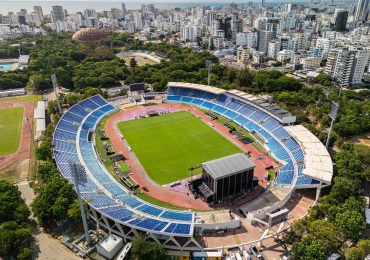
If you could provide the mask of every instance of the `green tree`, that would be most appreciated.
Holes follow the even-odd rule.
[[[132,59],[131,57],[129,63],[131,68],[134,68],[138,66],[136,65],[138,65],[136,60],[133,56]]]
[[[166,256],[165,251],[162,246],[155,242],[149,241],[147,240],[145,236],[141,235],[137,236],[136,235],[132,241],[132,252],[134,256],[135,256],[137,260],[147,260],[145,259],[160,260],[165,259]]]
[[[336,224],[348,238],[353,240],[356,241],[360,238],[362,233],[365,229],[366,227],[366,223],[364,219],[363,214],[360,213],[352,210],[348,210],[344,212],[337,214],[336,219]]]
[[[370,239],[365,239],[367,240],[361,240],[357,243],[357,247],[361,250],[364,256],[366,256],[370,254]]]
[[[36,150],[36,158],[39,160],[51,160],[52,158],[51,146],[49,142],[43,141],[40,145]]]
[[[67,95],[66,95],[65,99],[67,104],[70,106],[71,106],[79,102],[80,100],[81,102],[81,95],[80,95],[76,93],[71,93]]]
[[[17,256],[17,259],[22,260],[34,259],[33,258],[33,249],[28,247],[26,247],[21,249]]]
[[[317,260],[321,260],[319,259],[325,260],[328,254],[327,249],[324,242],[320,239],[315,239],[313,236],[309,235],[305,235],[300,242],[295,243],[292,248],[293,258],[296,259]]]
[[[345,250],[345,258],[348,260],[362,260],[367,256],[364,256],[361,250],[355,247],[351,247],[353,248],[347,248],[349,249]]]

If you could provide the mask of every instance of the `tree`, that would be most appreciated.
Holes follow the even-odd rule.
[[[351,247],[353,248],[348,248],[345,252],[345,258],[348,260],[363,260],[366,256],[367,255],[363,255],[362,251],[359,249],[355,247]]]
[[[292,248],[293,258],[296,259],[317,260],[321,260],[319,259],[325,260],[327,256],[327,249],[323,241],[319,239],[315,239],[312,235],[307,235],[303,237],[302,241],[295,243]]]
[[[47,161],[39,165],[37,175],[38,179],[43,180],[41,181],[46,182],[48,181],[54,176],[59,175],[59,172],[57,168],[53,162],[51,161]]]
[[[22,260],[34,259],[33,258],[33,249],[28,247],[26,247],[21,249],[17,256],[17,259]]]
[[[28,219],[30,212],[17,189],[17,187],[3,180],[0,180],[0,259],[14,259],[15,257],[18,259],[31,259],[33,252],[31,248],[33,241],[32,231],[29,226]]]
[[[137,63],[136,59],[133,57],[132,57],[129,62],[131,68],[133,68],[137,67],[138,64]]]
[[[324,86],[330,86],[331,84],[331,79],[330,75],[328,75],[323,72],[322,72],[316,77],[315,78],[315,82]]]
[[[65,99],[67,104],[70,106],[71,106],[77,103],[81,100],[81,96],[79,94],[75,93],[71,93],[67,95],[66,95]]]
[[[352,210],[348,210],[342,213],[338,213],[336,217],[336,224],[348,238],[357,241],[366,227],[366,223],[364,219],[363,214],[360,213]]]
[[[367,240],[361,240],[357,243],[357,247],[361,250],[364,256],[366,256],[370,254],[370,239],[365,239]]]
[[[345,240],[344,235],[338,227],[332,223],[329,222],[324,220],[316,220],[314,221],[309,223],[308,226],[308,231],[315,239],[319,239],[323,242],[326,249],[331,252],[336,252],[342,245],[342,244]]]
[[[39,160],[51,160],[52,158],[51,146],[49,142],[45,141],[44,140],[36,150],[36,158]]]
[[[145,259],[160,260],[165,259],[166,256],[165,251],[162,246],[155,242],[149,241],[147,240],[145,236],[141,235],[137,236],[136,235],[132,241],[132,252],[134,256],[135,256],[137,260],[147,260]]]

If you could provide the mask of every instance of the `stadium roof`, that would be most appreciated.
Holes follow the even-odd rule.
[[[202,162],[202,166],[209,175],[215,180],[223,178],[244,171],[255,168],[255,164],[249,159],[249,157],[244,154],[240,153],[235,154],[231,155],[210,161],[203,163]]]
[[[333,173],[333,164],[329,153],[326,148],[316,136],[301,125],[291,126],[284,127],[299,143],[304,153],[304,167],[301,174],[308,176],[326,183],[330,184],[332,179]]]
[[[193,83],[177,82],[169,82],[168,85],[170,87],[181,87],[197,89],[208,92],[216,94],[222,94],[226,93],[226,90],[215,87],[213,87],[206,85],[197,84]]]
[[[271,113],[279,118],[290,118],[288,123],[290,122],[294,122],[295,118],[291,113],[284,109],[269,101],[265,98],[260,96],[256,96],[237,90],[233,89],[235,90],[229,90],[228,93],[229,93],[242,98],[251,102]]]

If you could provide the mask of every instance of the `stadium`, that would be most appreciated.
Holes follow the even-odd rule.
[[[143,93],[139,99],[144,101],[132,107],[124,106],[116,99],[107,101],[99,95],[88,98],[69,108],[60,119],[55,130],[53,141],[54,158],[61,173],[74,187],[77,192],[88,204],[88,216],[98,227],[123,238],[128,241],[142,232],[168,250],[195,251],[213,251],[246,246],[277,235],[288,226],[292,220],[303,217],[318,198],[322,188],[331,184],[333,169],[331,158],[325,147],[314,134],[301,125],[294,125],[296,118],[292,114],[275,104],[267,97],[254,96],[237,90],[227,90],[191,83],[169,82],[166,93]],[[116,152],[114,159],[126,161],[132,171],[123,180],[115,178],[105,166],[96,146],[96,135],[109,139]],[[304,204],[296,193],[307,190],[314,194],[313,198]],[[138,195],[137,189],[156,200],[149,202]],[[242,241],[230,239],[236,232]],[[215,118],[222,118],[224,123],[220,124]]]

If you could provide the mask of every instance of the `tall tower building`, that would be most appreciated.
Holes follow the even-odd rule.
[[[345,31],[348,17],[348,11],[340,10],[342,11],[338,11],[337,14],[335,22],[335,31],[342,32],[340,31]]]
[[[263,52],[266,54],[268,50],[268,46],[269,42],[273,39],[273,33],[274,32],[265,30],[262,30],[258,31],[258,43],[257,45],[258,51]]]
[[[41,22],[45,21],[44,20],[42,7],[40,6],[34,6],[33,8],[35,13],[36,13],[40,21]]]
[[[127,12],[127,10],[124,2],[122,2],[121,7],[123,15],[125,15]]]
[[[265,7],[265,0],[262,0],[262,7]]]
[[[368,10],[369,0],[358,0],[358,2],[355,17],[355,21],[360,22],[365,22],[368,14]]]
[[[65,14],[62,6],[52,6],[52,17],[54,22],[59,21],[64,21],[65,19]]]

